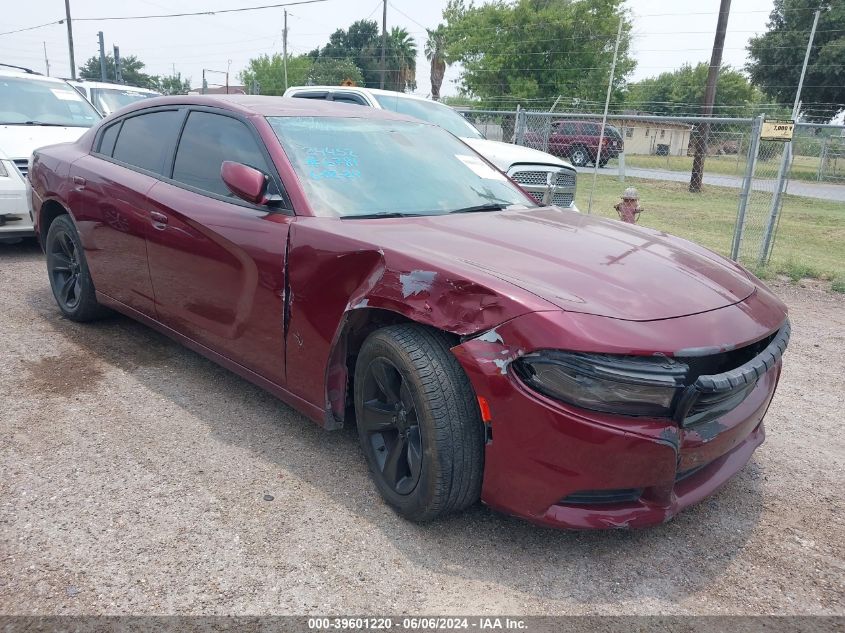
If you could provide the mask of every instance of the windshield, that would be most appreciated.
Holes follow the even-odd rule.
[[[373,95],[381,106],[385,109],[410,116],[439,126],[459,137],[478,139],[485,138],[475,127],[456,111],[448,106],[436,102],[404,97],[399,92],[395,96],[378,94]]]
[[[436,127],[420,123],[360,118],[267,117],[300,180],[312,207],[317,215],[347,217],[381,215],[438,215],[456,211],[491,210],[513,206],[526,207],[535,206],[518,188],[455,137]]]
[[[42,81],[34,78],[0,77],[0,124],[15,125],[47,125],[77,127],[90,127],[101,118],[94,108],[86,101],[69,85],[57,82]]]
[[[92,88],[92,101],[102,112],[110,114],[123,107],[144,99],[159,96],[155,93],[151,92],[132,91],[117,89]]]

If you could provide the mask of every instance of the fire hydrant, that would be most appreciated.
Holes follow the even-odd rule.
[[[636,188],[632,187],[626,188],[621,197],[622,201],[613,206],[618,213],[621,221],[628,223],[636,224],[639,219],[639,215],[643,210],[639,203],[639,197]]]

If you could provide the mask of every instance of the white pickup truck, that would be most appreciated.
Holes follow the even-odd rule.
[[[319,99],[390,110],[438,125],[460,138],[517,183],[539,203],[575,209],[576,172],[570,163],[541,151],[513,144],[489,140],[461,115],[449,106],[417,96],[392,91],[344,86],[295,86],[286,90],[284,97]]]
[[[27,172],[30,158],[35,149],[48,145],[76,140],[101,117],[94,107],[65,81],[44,76],[29,70],[0,64],[0,243],[18,240],[35,235],[29,208]]]

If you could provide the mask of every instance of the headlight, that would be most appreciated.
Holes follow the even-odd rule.
[[[7,177],[10,175],[9,174],[4,163],[4,161],[0,160],[0,177]]]
[[[547,350],[520,357],[513,365],[517,375],[531,388],[543,394],[582,408],[626,415],[670,417],[675,399],[685,386],[685,380],[689,367],[685,364],[666,357],[645,357],[590,354]]]

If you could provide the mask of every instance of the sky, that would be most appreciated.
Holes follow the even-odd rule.
[[[282,51],[283,10],[279,8],[234,13],[161,19],[90,21],[83,19],[225,9],[275,3],[283,0],[134,0],[128,3],[103,0],[71,0],[76,66],[98,53],[97,32],[103,30],[107,50],[119,44],[121,55],[136,55],[146,64],[145,73],[163,75],[176,71],[191,79],[193,87],[200,87],[203,68],[231,73],[231,84],[251,57]],[[633,23],[633,57],[639,62],[632,81],[674,69],[687,62],[709,61],[718,14],[719,0],[627,0]],[[363,17],[381,21],[382,0],[329,0],[318,3],[288,7],[288,54],[304,53],[326,43],[331,33]],[[44,46],[50,63],[50,75],[70,77],[66,25],[56,24],[18,33],[0,35],[0,61],[45,73]],[[405,27],[418,42],[417,93],[425,96],[430,93],[429,66],[423,55],[426,27],[433,28],[440,21],[447,0],[388,0],[387,25]],[[774,0],[733,0],[722,62],[742,69],[746,60],[745,46],[749,38],[764,31]],[[34,0],[16,3],[14,12],[4,12],[0,33],[52,22],[64,17],[64,0]],[[447,71],[442,91],[444,95],[456,94],[460,67],[452,66]],[[209,84],[223,81],[224,74],[208,73]]]

